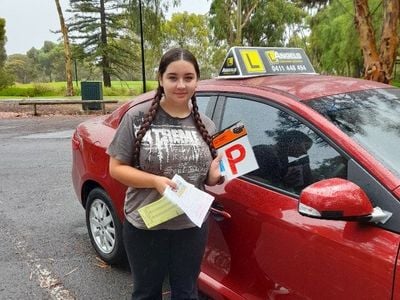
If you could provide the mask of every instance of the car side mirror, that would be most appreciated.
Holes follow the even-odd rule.
[[[341,178],[329,178],[331,179],[322,180],[310,185],[304,189],[300,195],[298,210],[300,214],[305,216],[322,219],[331,220],[361,221],[376,222],[384,223],[391,217],[392,213],[383,210],[378,207],[373,208],[371,203],[367,195],[359,186],[352,182]]]

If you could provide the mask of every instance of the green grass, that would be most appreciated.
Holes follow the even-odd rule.
[[[400,87],[400,81],[398,80],[393,80],[391,83],[391,85],[398,87]]]
[[[10,87],[0,90],[0,99],[6,99],[34,97],[47,98],[58,98],[65,97],[66,91],[66,82],[53,82],[49,83],[33,83],[23,84],[17,83]],[[103,99],[120,99],[121,97],[126,98],[141,94],[143,90],[141,81],[112,81],[112,87],[103,87]],[[81,91],[79,82],[78,85],[74,82],[75,97],[68,97],[69,99],[74,98],[80,99]],[[157,81],[147,81],[146,86],[148,91],[153,90],[157,87]]]

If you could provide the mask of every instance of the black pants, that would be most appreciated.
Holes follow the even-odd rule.
[[[135,227],[126,221],[124,224],[123,235],[125,246],[133,278],[133,285],[132,300],[142,300],[147,299],[151,300],[162,299],[162,287],[164,279],[168,275],[171,288],[171,299],[198,299],[197,282],[200,271],[200,266],[204,252],[208,234],[208,224],[206,220],[201,229],[197,227],[179,230],[143,230]]]

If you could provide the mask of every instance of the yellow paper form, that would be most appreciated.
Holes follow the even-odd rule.
[[[179,206],[170,201],[164,196],[158,200],[139,209],[138,211],[144,222],[149,229],[178,216],[184,213],[179,207]]]

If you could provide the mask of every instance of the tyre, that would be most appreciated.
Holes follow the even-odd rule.
[[[110,198],[105,191],[99,188],[95,188],[88,195],[86,207],[86,224],[91,242],[97,253],[101,259],[110,264],[115,264],[124,262],[126,257],[122,235],[122,225],[116,215]]]

